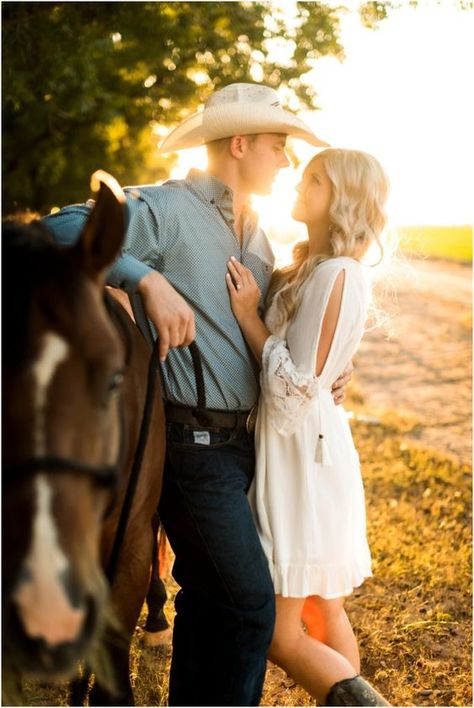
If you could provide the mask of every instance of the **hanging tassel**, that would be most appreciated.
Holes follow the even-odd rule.
[[[321,432],[318,437],[317,446],[316,444],[315,462],[324,466],[332,466],[332,459],[324,436]]]

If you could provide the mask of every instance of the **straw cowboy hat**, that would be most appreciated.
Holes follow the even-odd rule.
[[[205,104],[204,109],[190,116],[179,125],[164,139],[159,148],[159,153],[164,153],[199,146],[218,139],[239,135],[266,133],[281,133],[302,139],[314,146],[327,146],[328,144],[320,140],[307,125],[293,114],[281,108],[277,92],[264,85],[245,83],[234,83],[212,94]]]

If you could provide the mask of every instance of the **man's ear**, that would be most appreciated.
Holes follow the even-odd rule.
[[[231,137],[229,147],[230,152],[233,157],[237,159],[241,159],[246,153],[249,145],[248,136],[242,135],[236,135]]]

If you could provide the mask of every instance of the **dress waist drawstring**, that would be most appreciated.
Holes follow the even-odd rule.
[[[321,407],[322,405],[322,398],[321,394],[325,390],[321,387],[319,379],[317,385],[318,413],[319,429],[318,438],[316,444],[315,457],[314,459],[315,463],[319,464],[323,467],[331,466],[333,463],[324,433],[322,415]]]

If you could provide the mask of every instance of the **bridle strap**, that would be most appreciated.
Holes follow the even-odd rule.
[[[118,473],[118,465],[102,466],[95,466],[72,459],[65,458],[54,456],[44,456],[42,457],[34,457],[17,464],[8,466],[3,469],[3,480],[4,484],[11,484],[33,474],[43,472],[48,474],[70,472],[93,477],[93,479],[108,485],[116,482]]]
[[[111,553],[106,568],[106,576],[112,585],[116,572],[121,548],[124,539],[131,508],[138,483],[139,476],[146,447],[155,398],[156,384],[158,372],[161,371],[159,356],[159,338],[157,337],[153,345],[149,363],[146,395],[138,441],[132,467]],[[200,352],[195,340],[189,346],[194,368],[197,397],[197,407],[194,412],[197,419],[203,425],[207,425],[206,408],[206,401],[203,372]]]

